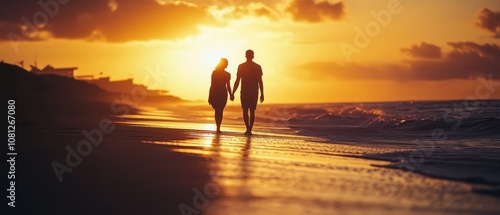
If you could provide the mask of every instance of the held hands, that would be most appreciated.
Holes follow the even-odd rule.
[[[234,93],[231,93],[230,96],[230,100],[233,101],[234,101],[235,98]],[[261,104],[264,100],[264,95],[261,95],[260,98],[260,99]]]

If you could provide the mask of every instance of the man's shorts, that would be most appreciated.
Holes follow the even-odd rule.
[[[258,94],[243,94],[240,96],[242,109],[246,109],[248,108],[252,110],[255,110],[257,105],[258,98]]]

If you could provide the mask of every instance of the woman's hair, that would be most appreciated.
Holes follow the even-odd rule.
[[[215,70],[224,70],[228,63],[228,60],[225,58],[221,58],[218,64],[215,68]]]

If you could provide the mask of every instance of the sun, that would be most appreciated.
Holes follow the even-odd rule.
[[[199,52],[200,57],[204,57],[205,59],[201,61],[207,68],[215,68],[215,67],[219,62],[221,58],[226,58],[230,59],[231,56],[229,54],[227,49],[222,47],[218,47],[208,46],[201,49],[200,50],[200,54]]]

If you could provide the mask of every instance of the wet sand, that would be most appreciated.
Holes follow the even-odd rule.
[[[213,134],[213,124],[183,122],[175,124],[146,121],[134,121],[135,126],[158,127],[174,129],[197,128],[186,132],[190,140],[168,141],[143,141],[147,144],[167,146],[171,151],[203,158],[210,174],[210,181],[198,188],[208,188],[206,197],[204,214],[498,214],[500,210],[500,198],[477,194],[470,191],[480,185],[432,178],[409,172],[381,167],[389,162],[358,158],[364,154],[385,153],[381,149],[332,143],[326,144],[317,139],[279,132],[268,132],[278,128],[257,127],[252,137],[242,135],[243,128],[239,125],[227,125],[222,128],[227,132],[220,134]]]

